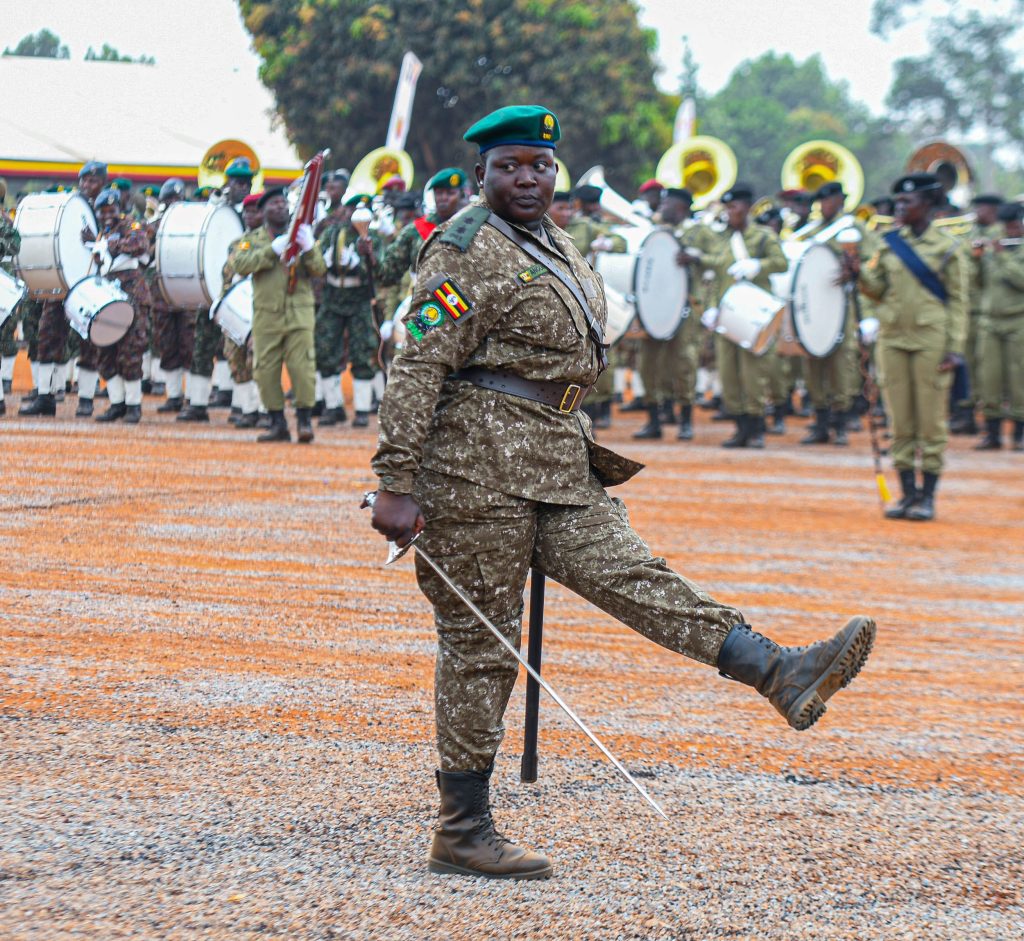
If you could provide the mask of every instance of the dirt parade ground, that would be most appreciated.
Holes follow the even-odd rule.
[[[671,822],[662,823],[549,701],[542,700],[540,782],[519,783],[523,683],[517,687],[494,782],[495,818],[509,836],[553,856],[556,877],[544,883],[486,882],[428,875],[424,863],[437,806],[432,733],[433,631],[408,558],[384,570],[385,547],[359,508],[376,430],[324,429],[313,446],[257,445],[216,410],[210,427],[181,426],[146,401],[143,422],[134,428],[73,419],[70,394],[55,420],[17,419],[17,392],[0,424],[2,531],[0,733],[0,937],[7,939],[615,939],[960,939],[1010,941],[1024,935],[1024,708],[1024,454],[972,452],[973,440],[954,438],[932,525],[881,519],[866,434],[853,435],[851,448],[801,447],[802,420],[760,452],[718,448],[729,429],[700,414],[694,443],[631,441],[641,419],[623,414],[601,440],[649,463],[646,471],[618,491],[653,550],[783,643],[801,644],[833,632],[854,612],[878,619],[878,643],[863,673],[810,732],[793,733],[761,697],[643,639],[556,585],[549,585],[545,675],[666,808]]]

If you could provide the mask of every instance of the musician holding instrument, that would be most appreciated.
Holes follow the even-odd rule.
[[[751,222],[748,215],[755,196],[750,184],[736,183],[721,198],[727,218],[727,225],[713,254],[702,262],[702,266],[715,274],[715,291],[719,302],[734,284],[747,281],[766,291],[770,290],[769,274],[787,271],[788,264],[779,239],[772,230]],[[727,448],[763,448],[766,387],[765,365],[760,358],[723,334],[717,333],[715,338],[716,356],[721,384],[724,411],[736,422],[736,432],[721,445]]]
[[[261,442],[291,441],[291,436],[284,413],[284,395],[281,379],[283,365],[287,365],[295,399],[298,442],[309,443],[314,439],[311,417],[315,393],[315,358],[314,337],[315,305],[311,279],[325,274],[326,266],[310,224],[298,225],[294,236],[298,255],[293,268],[286,267],[283,257],[289,248],[289,209],[284,186],[265,190],[257,203],[263,211],[264,224],[238,245],[232,263],[239,276],[253,275],[253,324],[252,331],[254,371],[261,398],[270,415],[271,427],[256,439]]]
[[[968,258],[959,241],[932,223],[937,205],[947,199],[936,175],[920,171],[900,178],[893,186],[898,228],[886,233],[878,250],[865,266],[854,255],[847,259],[851,274],[858,275],[862,291],[880,303],[878,308],[882,387],[892,416],[892,458],[901,478],[902,498],[885,512],[888,519],[933,520],[936,488],[943,469],[948,435],[947,420],[949,389],[953,370],[962,359],[968,319]],[[918,487],[915,465],[921,466],[922,482]]]
[[[473,125],[464,137],[481,150],[475,173],[482,190],[480,201],[434,231],[421,252],[405,346],[395,358],[379,415],[379,442],[371,465],[379,480],[372,518],[374,529],[403,547],[418,535],[416,569],[419,586],[433,606],[438,639],[435,688],[440,816],[427,866],[433,872],[490,878],[538,879],[553,871],[546,856],[517,846],[496,832],[490,808],[490,779],[504,731],[503,716],[518,674],[518,663],[491,630],[519,645],[525,580],[531,565],[655,642],[755,688],[798,730],[808,728],[825,710],[824,701],[852,678],[866,659],[876,630],[870,618],[856,617],[830,640],[800,650],[780,647],[749,628],[738,610],[718,602],[655,557],[629,523],[625,507],[604,489],[633,477],[642,466],[596,444],[579,406],[606,364],[603,339],[607,313],[603,283],[566,235],[546,215],[557,179],[553,151],[561,134],[556,116],[543,106],[502,107]],[[477,607],[475,612],[448,585],[446,577]],[[426,560],[436,557],[444,578]]]
[[[984,308],[979,330],[980,389],[986,427],[986,437],[976,446],[976,450],[995,450],[1002,447],[1001,428],[1005,415],[1003,403],[1009,404],[1008,417],[1013,420],[1012,447],[1014,451],[1024,451],[1024,246],[1024,206],[1018,203],[1006,203],[998,208],[998,218],[1003,230],[980,247]]]
[[[255,174],[251,162],[248,157],[240,156],[232,159],[225,169],[226,188],[224,195],[227,203],[241,216],[244,198],[251,193]]]

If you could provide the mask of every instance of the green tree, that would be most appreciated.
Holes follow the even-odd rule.
[[[67,45],[62,45],[59,37],[49,30],[44,28],[37,33],[23,37],[13,50],[9,48],[5,48],[3,55],[65,59],[71,58]]]
[[[150,65],[155,64],[155,58],[151,56],[140,55],[137,59],[127,55],[123,55],[115,48],[106,43],[104,43],[99,53],[94,50],[92,46],[88,48],[84,58],[88,61],[121,62],[144,64]]]
[[[873,117],[865,105],[851,100],[847,84],[830,80],[818,55],[798,64],[789,54],[767,53],[757,59],[740,63],[723,89],[700,102],[698,114],[700,133],[720,137],[736,151],[740,178],[753,184],[761,195],[775,193],[780,185],[782,166],[788,154],[801,143],[818,138],[834,141],[850,149],[862,165],[866,178],[865,197],[882,193],[899,173],[910,143],[885,119]]]
[[[274,94],[291,138],[304,156],[330,145],[335,163],[350,165],[384,142],[402,55],[410,49],[423,61],[407,147],[414,160],[420,180],[447,164],[470,165],[475,155],[461,135],[472,122],[497,107],[515,103],[542,103],[558,113],[565,136],[557,151],[576,177],[591,164],[604,163],[612,180],[627,188],[670,143],[673,102],[654,88],[654,33],[638,26],[636,4],[619,0],[398,0],[368,4],[354,0],[238,0],[244,19],[262,61],[261,78]]]

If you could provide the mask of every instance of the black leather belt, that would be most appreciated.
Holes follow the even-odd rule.
[[[469,382],[480,387],[490,389],[551,406],[564,413],[570,413],[579,409],[591,387],[586,385],[560,383],[527,379],[503,370],[494,370],[481,367],[466,367],[451,374],[448,378],[453,380]]]

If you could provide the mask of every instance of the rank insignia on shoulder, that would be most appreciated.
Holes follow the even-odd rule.
[[[439,304],[433,301],[427,301],[415,315],[406,320],[406,330],[417,341],[422,340],[425,334],[441,325],[447,317]]]
[[[244,241],[238,246],[240,251],[245,251],[251,249],[251,243],[248,241]]]
[[[432,291],[433,298],[454,322],[472,315],[473,304],[452,278],[442,275],[433,279],[426,289]]]
[[[529,283],[533,281],[544,274],[548,273],[548,269],[545,265],[538,263],[523,271],[517,274],[517,278],[524,283]]]

